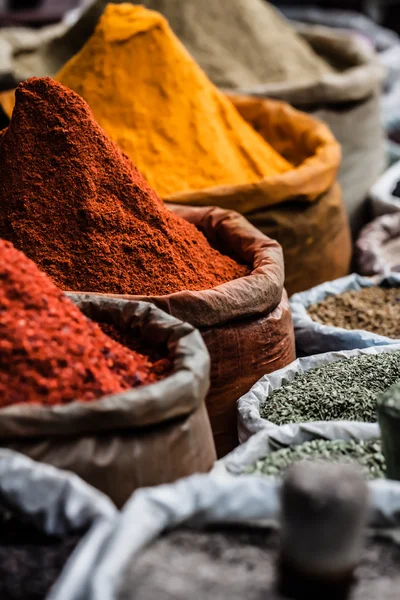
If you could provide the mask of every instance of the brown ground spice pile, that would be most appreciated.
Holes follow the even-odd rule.
[[[400,338],[400,288],[384,288],[375,286],[356,291],[350,291],[325,298],[322,302],[309,306],[307,310],[312,319],[320,323],[350,330],[361,329],[395,339]]]
[[[0,406],[3,407],[19,403],[53,405],[70,403],[75,400],[91,401],[103,396],[157,381],[161,376],[147,357],[123,347],[105,335],[97,325],[85,317],[36,265],[6,241],[0,239]]]
[[[192,225],[170,212],[129,160],[107,136],[95,120],[86,102],[72,91],[48,78],[33,78],[18,86],[16,93],[16,104],[9,127],[0,136],[0,237],[10,241],[30,258],[64,290],[147,295],[167,294],[179,291],[208,289],[249,273],[248,268],[212,248],[203,235]]]

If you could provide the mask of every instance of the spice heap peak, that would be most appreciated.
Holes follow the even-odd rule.
[[[87,319],[57,287],[28,259],[8,242],[0,239],[0,407],[21,403],[27,403],[51,405],[68,403],[75,400],[90,401],[109,394],[118,393],[142,384],[156,382],[160,377],[152,372],[152,364],[145,356],[125,348],[104,334],[98,325]]]
[[[208,289],[246,274],[248,269],[213,249],[201,232],[183,219],[170,212],[131,162],[107,136],[95,120],[86,102],[72,91],[49,78],[32,78],[20,85],[16,92],[16,102],[10,125],[0,136],[0,237],[10,241],[36,263],[61,289],[122,294],[157,295],[186,290]]]
[[[254,183],[264,178],[288,171],[293,167],[270,146],[247,124],[224,94],[213,85],[171,30],[166,20],[159,13],[129,3],[120,5],[108,5],[93,35],[80,52],[67,63],[56,78],[82,96],[89,103],[97,120],[138,167],[152,187],[164,198],[182,191],[205,189],[212,186]]]

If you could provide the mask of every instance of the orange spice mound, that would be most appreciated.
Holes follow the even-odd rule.
[[[151,186],[163,198],[188,190],[199,190],[215,186],[249,184],[291,170],[292,166],[245,121],[224,94],[214,86],[172,31],[164,17],[157,12],[129,3],[115,5],[109,3],[93,34],[79,53],[70,60],[57,75],[56,79],[77,92],[88,102],[97,121],[137,166]]]

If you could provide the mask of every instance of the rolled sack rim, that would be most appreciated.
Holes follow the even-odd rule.
[[[143,432],[145,427],[152,425],[156,426],[180,418],[188,417],[196,411],[203,403],[209,387],[210,357],[201,336],[192,326],[169,315],[149,303],[139,302],[129,302],[100,295],[72,295],[71,298],[84,313],[101,302],[104,310],[121,309],[125,314],[125,318],[133,320],[136,327],[160,327],[167,331],[172,343],[167,345],[174,350],[174,364],[172,373],[160,381],[115,394],[111,394],[89,402],[75,401],[66,405],[46,406],[20,403],[0,409],[0,439],[57,437],[120,431],[137,428]]]
[[[342,104],[348,102],[359,102],[365,100],[379,91],[384,82],[387,71],[367,42],[358,36],[346,31],[334,31],[326,26],[296,23],[296,30],[315,51],[320,54],[319,50],[322,46],[326,54],[338,58],[347,63],[347,67],[342,71],[322,74],[317,80],[295,84],[288,82],[266,84],[238,90],[239,93],[263,97],[280,99],[300,107],[304,107],[322,104]]]
[[[315,202],[335,184],[342,157],[340,145],[327,125],[318,119],[291,106],[287,102],[266,98],[257,98],[238,91],[227,93],[228,97],[244,119],[254,128],[252,121],[260,122],[264,121],[278,130],[284,122],[289,134],[304,146],[305,140],[305,130],[313,133],[307,137],[307,157],[287,172],[258,180],[257,182],[231,186],[227,185],[215,186],[198,190],[183,191],[163,198],[166,203],[189,204],[204,206],[215,204],[224,209],[230,209],[234,206],[236,211],[245,216],[255,211],[290,201]],[[257,132],[279,153],[273,142],[263,136],[262,131]]]
[[[227,244],[246,262],[252,264],[253,268],[249,275],[224,283],[208,290],[194,291],[186,290],[165,295],[153,296],[103,294],[107,297],[127,300],[131,302],[149,302],[168,313],[200,329],[208,327],[224,325],[244,318],[261,316],[273,312],[282,303],[288,305],[287,295],[284,289],[284,270],[283,251],[278,242],[268,237],[251,224],[237,212],[216,207],[195,207],[176,205],[169,205],[170,210],[202,229],[209,240],[211,236]],[[96,293],[74,292],[76,296],[83,294],[87,296],[96,295]]]

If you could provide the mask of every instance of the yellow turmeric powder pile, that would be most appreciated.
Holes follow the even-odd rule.
[[[182,191],[201,189],[218,185],[231,185],[249,183],[289,170],[293,167],[263,140],[242,118],[226,97],[212,84],[172,32],[166,20],[158,13],[139,6],[129,4],[111,5],[106,8],[93,35],[79,53],[69,61],[57,76],[58,81],[80,94],[89,104],[97,121],[138,167],[151,186],[163,197]]]

